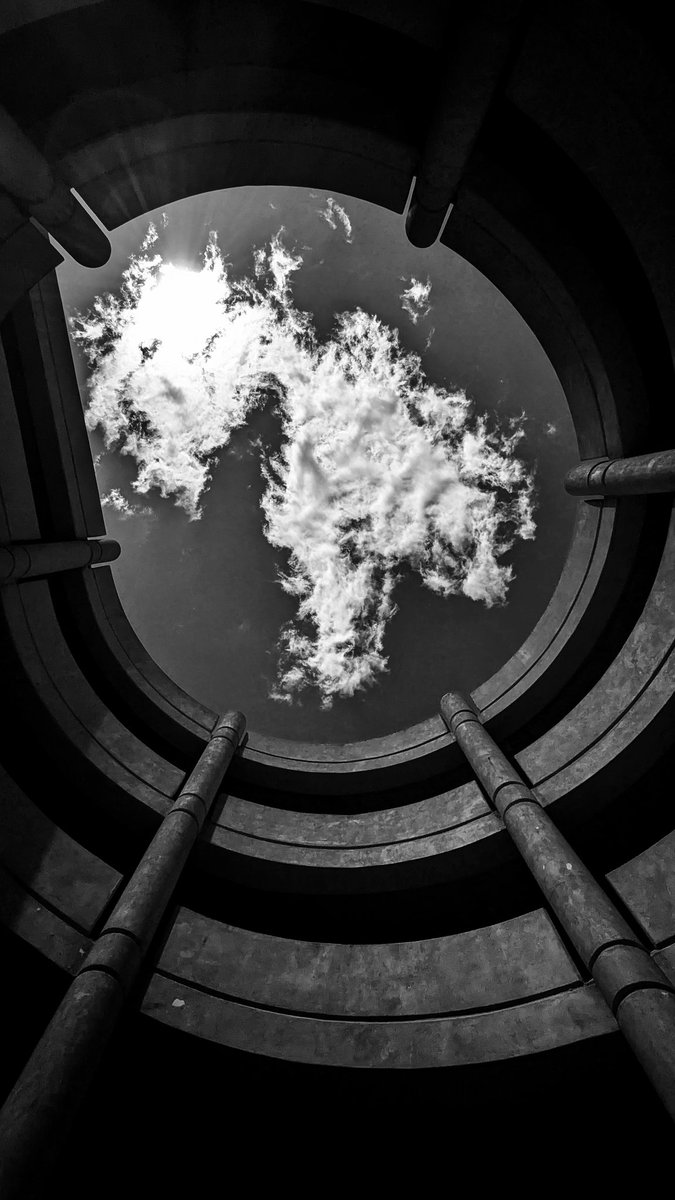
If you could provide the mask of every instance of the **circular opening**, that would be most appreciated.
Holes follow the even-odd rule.
[[[241,708],[255,730],[298,741],[347,742],[379,737],[429,718],[447,688],[476,689],[520,647],[551,598],[567,552],[576,506],[563,490],[562,475],[576,457],[573,427],[560,384],[536,337],[512,306],[482,274],[440,243],[425,252],[408,245],[401,216],[347,196],[287,187],[244,187],[185,199],[127,223],[113,234],[113,258],[103,269],[84,272],[68,261],[58,269],[109,533],[124,547],[114,574],[128,617],[150,653],[177,683],[214,709]]]

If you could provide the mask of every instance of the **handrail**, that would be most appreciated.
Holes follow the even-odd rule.
[[[57,1155],[60,1143],[84,1098],[179,879],[245,729],[245,717],[233,711],[219,720],[196,766],[157,831],[28,1062],[0,1114],[0,1193],[4,1200],[25,1200],[35,1194]]]
[[[670,449],[642,455],[617,459],[602,458],[584,461],[569,470],[565,478],[565,488],[569,494],[581,496],[612,496],[657,494],[675,491],[675,450]]]
[[[474,705],[459,693],[452,692],[441,698],[441,713],[528,868],[595,981],[632,1050],[670,1114],[675,1120],[675,990],[614,904],[554,824],[548,813],[482,724]]]
[[[104,538],[100,539],[74,539],[70,541],[22,543],[6,543],[0,546],[0,584],[38,578],[65,571],[111,562],[119,557],[121,550],[119,543],[115,539]]]

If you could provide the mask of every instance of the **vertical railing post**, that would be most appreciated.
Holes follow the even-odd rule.
[[[442,717],[462,750],[526,864],[614,1014],[619,1027],[671,1116],[675,1119],[675,989],[607,895],[555,825],[543,806],[485,729],[473,705],[458,693],[447,693],[441,701]]]
[[[236,711],[223,717],[217,724],[197,764],[148,847],[0,1113],[0,1196],[27,1200],[43,1180],[78,1107],[86,1093],[167,906],[244,731],[246,719]]]

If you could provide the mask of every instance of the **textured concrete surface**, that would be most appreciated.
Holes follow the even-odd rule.
[[[78,929],[29,892],[4,868],[0,866],[0,917],[3,926],[36,950],[46,959],[69,973],[74,973],[91,944],[90,940]]]
[[[157,968],[181,981],[261,1006],[340,1016],[388,1016],[403,1017],[492,1007],[578,984],[580,977],[546,914],[541,910],[502,924],[444,938],[380,945],[343,945],[332,943],[307,943],[250,932],[212,921],[186,909],[179,910]]]
[[[609,882],[654,944],[658,945],[675,938],[675,833],[670,833],[648,849],[608,875]]]
[[[0,770],[0,817],[2,825],[2,844],[0,850],[0,862],[41,901],[62,914],[85,933],[90,933],[120,881],[120,874],[87,851],[44,815],[33,801],[22,792],[4,770]],[[4,912],[5,923],[13,926],[9,911],[6,906]]]
[[[282,1014],[221,999],[157,974],[153,978],[142,1002],[142,1011],[180,1030],[242,1050],[302,1062],[354,1067],[405,1068],[425,1068],[466,1065],[540,1053],[573,1041],[602,1036],[616,1030],[614,1019],[594,987],[590,984],[551,997],[482,1014],[401,1021],[339,1021]]]

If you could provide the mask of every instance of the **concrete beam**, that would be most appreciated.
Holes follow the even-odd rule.
[[[113,561],[119,557],[122,548],[116,540],[105,538],[98,540],[77,539],[70,541],[11,544],[0,546],[0,584],[38,578],[64,571],[83,568]]]
[[[488,734],[471,702],[458,693],[447,693],[441,700],[441,713],[526,864],[609,1005],[620,1028],[671,1116],[675,1119],[675,989],[561,833],[520,774]]]
[[[428,129],[406,222],[407,237],[416,246],[422,248],[432,245],[437,238],[449,209],[454,202],[458,188],[489,107],[506,71],[520,28],[521,0],[480,0],[470,5],[459,27],[452,31],[436,104]]]
[[[20,208],[50,233],[64,250],[85,267],[100,267],[108,261],[111,251],[109,240],[76,197],[66,182],[55,173],[38,149],[20,128],[6,110],[0,107],[0,186],[16,200]]]
[[[565,478],[565,490],[572,495],[585,496],[612,496],[666,493],[675,491],[675,449],[620,459],[601,458],[582,462],[568,472]]]
[[[88,955],[0,1113],[0,1190],[6,1199],[31,1197],[48,1175],[62,1139],[86,1093],[198,835],[245,729],[245,718],[234,711],[219,720],[197,764],[159,828]]]

